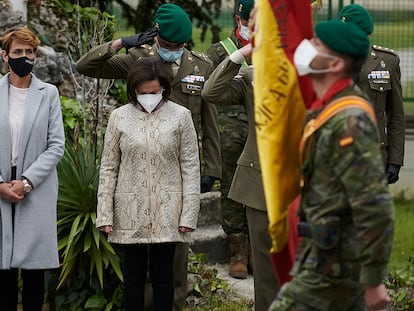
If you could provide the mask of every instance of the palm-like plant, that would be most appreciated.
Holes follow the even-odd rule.
[[[91,285],[94,278],[98,278],[101,288],[104,286],[104,270],[109,267],[113,270],[121,281],[122,279],[119,257],[111,245],[106,241],[106,236],[95,227],[96,213],[96,195],[98,184],[98,170],[95,158],[89,148],[82,148],[79,144],[77,149],[71,145],[67,144],[64,157],[58,165],[59,183],[58,212],[58,225],[59,251],[63,262],[58,284],[58,288],[65,284],[70,285],[80,271],[89,271],[89,280]]]

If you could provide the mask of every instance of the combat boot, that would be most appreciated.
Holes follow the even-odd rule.
[[[227,237],[229,245],[230,251],[229,275],[234,278],[239,279],[247,279],[248,270],[247,266],[248,262],[248,238],[247,234],[241,233],[236,234],[228,234]]]

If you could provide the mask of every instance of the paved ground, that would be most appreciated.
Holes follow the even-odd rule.
[[[239,296],[245,298],[250,299],[254,302],[254,285],[253,276],[249,274],[247,279],[243,280],[231,278],[228,274],[228,265],[224,264],[217,264],[211,267],[217,269],[217,273],[219,278],[224,280],[228,283],[229,287],[235,291]]]

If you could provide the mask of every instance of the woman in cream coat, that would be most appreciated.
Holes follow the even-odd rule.
[[[162,63],[148,58],[142,58],[130,68],[127,79],[127,90],[130,103],[113,111],[108,123],[101,163],[96,226],[102,231],[108,233],[108,240],[113,243],[122,244],[124,259],[123,267],[124,283],[124,303],[126,310],[144,310],[144,290],[148,269],[152,280],[155,310],[172,310],[174,289],[173,284],[173,265],[175,242],[189,242],[190,234],[196,227],[199,209],[200,173],[197,138],[190,110],[168,100],[171,90],[169,77],[162,67]]]

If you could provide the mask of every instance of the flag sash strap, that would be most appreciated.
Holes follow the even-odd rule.
[[[303,165],[306,154],[305,149],[306,141],[324,124],[335,115],[340,112],[346,109],[351,108],[357,108],[362,110],[366,112],[371,118],[375,123],[377,122],[375,113],[371,105],[367,101],[360,97],[351,95],[342,97],[334,101],[324,108],[322,112],[314,119],[309,120],[305,125],[299,148],[301,162]]]
[[[230,37],[228,37],[223,40],[220,41],[220,43],[223,47],[227,53],[229,55],[230,55],[238,49],[236,45]],[[242,64],[242,67],[247,67],[248,65],[246,61],[245,60]]]

